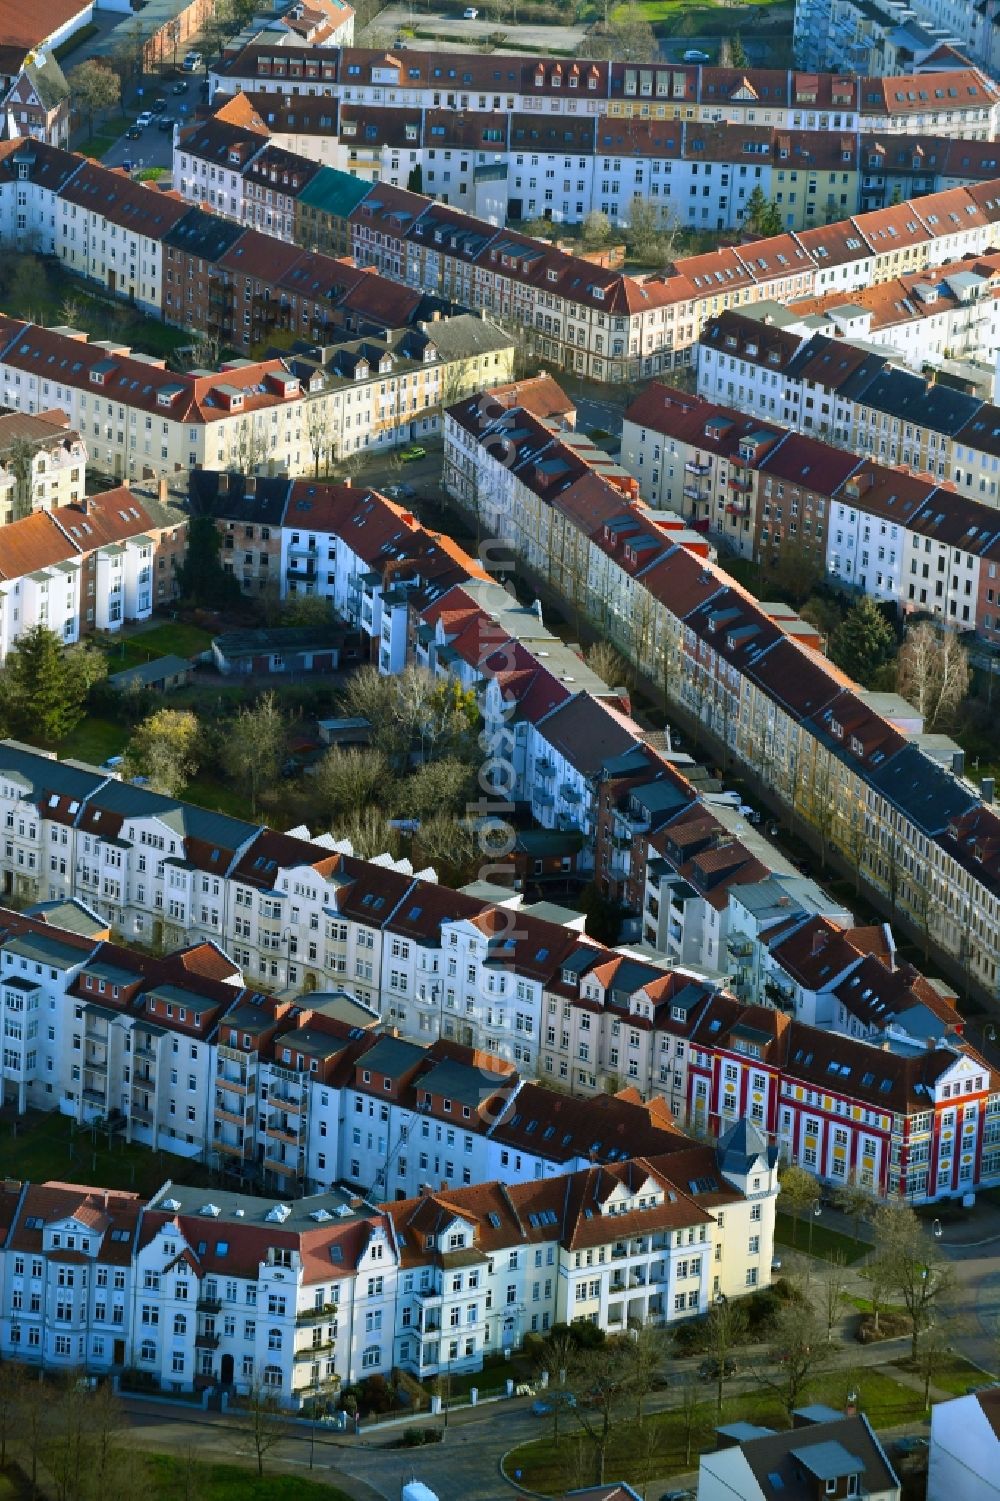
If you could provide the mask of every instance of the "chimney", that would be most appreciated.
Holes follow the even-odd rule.
[[[824,930],[820,929],[813,935],[813,939],[811,951],[812,955],[816,955],[825,947],[827,936]]]
[[[91,504],[90,497],[84,495],[80,501],[80,508],[84,515],[88,515],[90,512],[90,508]]]
[[[938,1040],[932,1036],[925,1036],[925,1042],[926,1050],[932,1052],[937,1048]]]
[[[960,777],[964,775],[965,765],[965,751],[960,749],[952,752],[952,764],[951,768],[954,775]]]
[[[166,475],[161,475],[158,480],[157,489],[158,500],[162,503],[166,503],[168,496],[168,481]]]
[[[352,486],[352,478],[349,476],[347,476],[344,481],[344,487],[350,489]]]
[[[218,477],[218,494],[221,496],[228,495],[230,488],[230,475],[229,471],[222,471]]]
[[[995,779],[992,777],[984,777],[981,781],[981,793],[982,801],[987,804],[991,804],[994,802],[995,786]]]

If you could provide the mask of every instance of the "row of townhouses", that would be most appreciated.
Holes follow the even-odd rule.
[[[337,1192],[278,1202],[225,1190],[191,1190],[169,1182],[152,1198],[60,1184],[4,1184],[0,1202],[1,1347],[5,1356],[57,1371],[132,1372],[165,1392],[187,1392],[212,1387],[239,1393],[258,1387],[290,1408],[331,1400],[341,1385],[400,1367],[421,1379],[480,1370],[485,1356],[517,1348],[529,1331],[542,1334],[558,1322],[588,1321],[612,1333],[649,1323],[665,1325],[707,1310],[715,1289],[733,1296],[769,1282],[777,1178],[776,1157],[759,1132],[741,1122],[712,1148],[675,1136],[665,1157],[632,1154],[539,1182],[491,1181],[467,1188],[429,1188],[418,1197],[378,1205]]]
[[[645,63],[434,52],[399,53],[390,49],[283,47],[278,51],[262,38],[245,47],[238,38],[226,46],[209,75],[210,95],[259,92],[307,103],[311,97],[347,104],[465,112],[514,112],[565,119],[595,117],[757,124],[799,131],[841,130],[907,134],[922,132],[985,140],[1000,134],[1000,94],[994,81],[957,55],[944,53],[910,76],[860,78],[841,71],[802,73],[784,69],[730,68],[662,62]]]
[[[17,138],[0,142],[0,239],[57,258],[65,268],[153,316],[245,348],[261,342],[273,329],[316,338],[331,332],[364,333],[411,325],[442,310],[442,304],[361,272],[342,260],[295,251],[290,259],[278,256],[274,239],[249,229],[239,232],[219,218],[207,218],[168,190],[133,180],[129,174],[45,143]]]
[[[174,172],[188,182],[189,201],[42,143],[6,142],[0,152],[0,234],[57,256],[67,267],[177,324],[250,350],[264,344],[272,331],[316,341],[341,331],[353,336],[412,326],[455,308],[472,308],[530,336],[530,345],[541,357],[601,380],[632,378],[690,362],[703,321],[731,307],[851,290],[990,249],[1000,211],[994,179],[817,226],[675,262],[664,275],[636,278],[387,183],[369,187],[364,196],[334,194],[330,217],[339,220],[349,259],[290,245],[281,213],[264,230],[235,223],[243,213],[241,179],[268,136],[250,102],[240,95],[224,107],[238,118],[214,119],[201,128],[213,142],[192,178],[189,154],[177,147]],[[700,196],[711,204],[721,189],[721,164],[706,163]],[[290,178],[315,165],[297,157],[280,168]],[[207,215],[197,205],[206,199],[215,213]]]
[[[166,363],[112,340],[89,340],[85,334],[0,317],[0,403],[18,413],[13,426],[56,408],[86,446],[90,463],[101,473],[124,481],[159,480],[201,468],[231,468],[242,473],[317,473],[350,454],[425,437],[439,430],[443,403],[513,374],[514,338],[480,316],[462,315],[401,330],[317,346],[304,339],[274,358],[225,360],[217,372],[171,370]],[[71,477],[69,495],[81,495],[84,460],[78,450],[65,471]],[[51,471],[46,483],[50,501],[63,466],[42,458]]]
[[[1000,409],[991,401],[907,368],[865,340],[850,341],[779,319],[777,323],[731,311],[705,323],[698,348],[698,394],[830,442],[884,465],[920,471],[993,511],[1000,503],[998,483]],[[974,258],[965,272],[986,345],[995,314],[991,296],[977,296]],[[933,283],[925,289],[933,298]]]
[[[597,627],[678,710],[708,732],[768,793],[814,830],[825,849],[835,849],[869,886],[989,993],[996,994],[999,952],[992,929],[997,911],[1000,828],[987,786],[981,793],[962,777],[960,752],[924,738],[920,717],[904,700],[864,695],[816,650],[797,622],[762,607],[707,558],[677,542],[597,471],[583,472],[556,425],[518,406],[489,417],[481,403],[462,403],[448,411],[446,423],[445,480],[451,492],[580,618]],[[743,494],[749,460],[741,457],[727,483]]]
[[[254,227],[291,233],[298,224],[299,243],[309,244],[310,208],[328,194],[333,205],[350,190],[342,180],[423,190],[439,201],[498,224],[540,218],[572,225],[596,210],[623,228],[632,222],[636,200],[654,209],[665,224],[728,232],[743,226],[754,192],[774,201],[785,229],[801,230],[919,194],[997,176],[997,143],[930,134],[873,134],[848,126],[807,129],[764,123],[636,119],[603,115],[575,118],[524,112],[362,104],[252,92],[218,96],[213,116],[179,131],[173,185],[189,202],[203,200]]]
[[[84,496],[87,447],[80,433],[72,429],[65,413],[58,410],[41,411],[34,415],[15,411],[0,412],[0,523],[8,524],[36,510],[48,510],[80,500]]]
[[[81,1122],[110,1118],[129,1140],[212,1164],[238,1180],[284,1194],[331,1190],[344,1182],[367,1201],[406,1199],[434,1188],[469,1187],[496,1176],[508,1183],[549,1181],[568,1171],[676,1149],[675,1116],[704,1137],[749,1124],[780,1151],[833,1184],[855,1181],[874,1194],[935,1200],[973,1191],[1000,1175],[1000,1097],[988,1066],[964,1038],[954,995],[896,961],[889,932],[848,928],[810,911],[794,892],[773,881],[746,887],[731,938],[739,996],[693,973],[589,943],[549,922],[556,961],[543,988],[540,1084],[526,1065],[440,1037],[428,1045],[379,1028],[379,1013],[343,989],[271,996],[246,988],[239,970],[214,944],[200,943],[158,960],[107,941],[101,919],[81,904],[43,903],[22,917],[7,912],[0,941],[7,1083],[19,1108],[58,1108]],[[532,970],[521,938],[508,956],[496,945],[489,975],[495,1006],[504,1006],[503,981]],[[448,954],[464,894],[439,890],[439,933],[421,946]],[[515,914],[518,926],[536,943],[543,925],[529,914]],[[401,923],[391,914],[385,924],[398,949]],[[762,1258],[749,1285],[756,1285],[770,1262]]]
[[[228,100],[213,118],[187,131],[174,150],[175,188],[193,203],[206,197],[216,211],[275,235],[350,253],[356,264],[370,267],[415,292],[478,309],[531,331],[531,346],[542,358],[603,380],[643,376],[689,362],[703,321],[729,308],[846,293],[990,250],[1000,209],[994,179],[948,188],[918,199],[780,235],[677,260],[661,275],[630,277],[601,258],[583,259],[549,244],[386,181],[368,187],[339,170],[269,143],[268,127],[243,94]],[[757,167],[707,161],[700,165],[696,195],[706,214],[731,193],[748,201]],[[565,154],[565,143],[552,141],[550,156],[534,165],[553,185],[576,171],[577,158]],[[607,154],[608,181],[627,182],[620,156]],[[662,198],[665,209],[693,198],[672,192]],[[813,197],[804,177],[795,194]],[[408,184],[424,176],[405,168]],[[484,166],[485,193],[494,179]]]
[[[905,613],[920,612],[991,644],[1000,641],[1000,526],[996,504],[967,499],[949,480],[937,480],[832,446],[827,442],[708,399],[653,382],[627,411],[623,426],[623,462],[639,479],[644,500],[681,511],[695,527],[723,539],[734,552],[769,565],[781,556],[781,548],[797,550],[819,565],[834,584],[863,591]]]

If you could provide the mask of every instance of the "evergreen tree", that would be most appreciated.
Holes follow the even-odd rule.
[[[80,656],[68,653],[54,633],[39,625],[25,632],[10,655],[0,685],[3,716],[15,733],[48,744],[62,741],[83,719],[85,701],[93,680],[88,664]]]
[[[214,522],[210,516],[196,516],[191,518],[188,531],[188,543],[186,557],[178,572],[178,581],[182,597],[198,605],[214,608],[222,607],[239,599],[241,590],[234,575],[225,571],[220,560],[221,539]]]
[[[834,633],[830,645],[830,655],[833,661],[856,681],[870,687],[879,670],[893,658],[896,648],[895,634],[885,615],[873,599],[865,594],[852,606],[844,620]]]
[[[744,219],[745,226],[755,234],[762,237],[770,237],[781,233],[784,227],[780,210],[775,202],[766,197],[759,183],[753,190],[747,204]]]

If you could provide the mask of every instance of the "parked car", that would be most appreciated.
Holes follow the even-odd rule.
[[[125,172],[130,173],[135,170],[137,163],[130,159],[126,159],[121,162],[121,167]]]
[[[172,131],[177,122],[174,117],[166,115],[162,115],[157,122],[157,128],[162,132]]]
[[[718,1358],[712,1357],[702,1361],[698,1368],[699,1378],[704,1381],[718,1380],[720,1370],[720,1363]],[[736,1361],[727,1357],[724,1362],[723,1374],[727,1378],[736,1375],[738,1369]]]
[[[675,1489],[662,1493],[659,1501],[694,1501],[693,1493],[685,1489]]]
[[[153,120],[153,115],[151,111],[147,109],[142,111],[138,116],[135,122],[136,127],[142,130],[149,126]]]
[[[894,1443],[893,1448],[895,1453],[903,1457],[909,1457],[927,1450],[929,1446],[929,1438],[921,1436],[912,1435],[902,1437]]]
[[[683,61],[687,63],[708,63],[710,60],[709,55],[703,51],[696,49],[687,49],[683,55]]]
[[[184,79],[179,79],[172,84],[170,92],[174,95],[185,95],[188,89],[188,82]]]
[[[557,1407],[562,1407],[572,1409],[576,1407],[576,1400],[574,1394],[567,1392],[551,1392],[548,1396],[536,1399],[532,1405],[531,1411],[534,1416],[546,1416],[552,1414]]]
[[[128,127],[126,134],[127,139],[136,140],[141,139],[143,132],[142,127],[136,123]]]
[[[151,107],[153,114],[159,114],[165,109],[167,102],[166,96],[159,95],[154,98]]]
[[[413,462],[422,459],[426,456],[426,449],[418,444],[414,444],[402,450],[400,457],[403,462]]]
[[[182,63],[182,68],[185,73],[194,73],[201,65],[203,61],[203,55],[199,52],[195,50],[191,50],[185,56]]]
[[[468,20],[477,20],[479,12],[477,8],[469,6],[465,8],[463,15],[463,19]]]

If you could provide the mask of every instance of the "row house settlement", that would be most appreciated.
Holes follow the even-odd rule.
[[[209,76],[211,97],[256,92],[304,101],[311,97],[396,109],[449,109],[455,111],[518,111],[535,117],[586,118],[605,114],[624,118],[773,125],[788,130],[864,129],[904,134],[925,131],[972,139],[990,139],[998,133],[996,84],[979,69],[943,57],[935,67],[908,77],[858,79],[842,72],[798,73],[792,70],[725,68],[679,64],[481,57],[469,53],[414,55],[357,48],[275,50],[259,42],[243,47],[238,40],[227,46]]]
[[[662,684],[666,699],[717,739],[783,804],[789,804],[838,848],[878,892],[893,892],[895,911],[931,933],[933,941],[991,994],[996,992],[998,956],[989,929],[997,905],[996,814],[989,801],[921,742],[921,720],[907,704],[867,704],[854,685],[778,618],[773,618],[709,561],[662,536],[622,498],[628,525],[621,533],[606,524],[592,531],[569,518],[581,552],[575,607],[585,619],[601,621],[608,638],[652,681]],[[446,474],[460,473],[486,494],[506,484],[506,467],[498,463],[496,442],[526,417],[506,411],[482,429],[479,409],[461,403],[446,414]],[[540,503],[537,495],[499,533],[520,552],[528,519]]]
[[[623,458],[650,503],[678,506],[694,526],[723,536],[745,556],[768,562],[780,556],[782,546],[798,547],[820,566],[834,584],[857,588],[906,614],[919,611],[992,644],[998,639],[1000,536],[996,507],[958,493],[953,484],[888,466],[770,422],[766,427],[728,406],[654,383],[631,405],[623,423]],[[742,514],[742,532],[735,535],[727,519],[736,505]],[[973,423],[985,433],[990,418],[981,409]]]
[[[244,1393],[256,1383],[291,1410],[334,1395],[339,1385],[400,1366],[421,1378],[482,1369],[484,1356],[520,1347],[526,1332],[543,1332],[557,1322],[588,1321],[609,1332],[623,1332],[630,1321],[666,1326],[708,1309],[714,1288],[733,1296],[769,1281],[777,1177],[775,1156],[758,1133],[740,1126],[711,1148],[688,1144],[667,1157],[634,1157],[538,1183],[444,1189],[379,1207],[337,1192],[287,1202],[167,1184],[150,1200],[64,1184],[6,1184],[2,1204],[4,1286],[10,1293],[0,1331],[3,1354],[52,1370],[142,1370],[157,1389],[180,1393],[215,1387]]]

